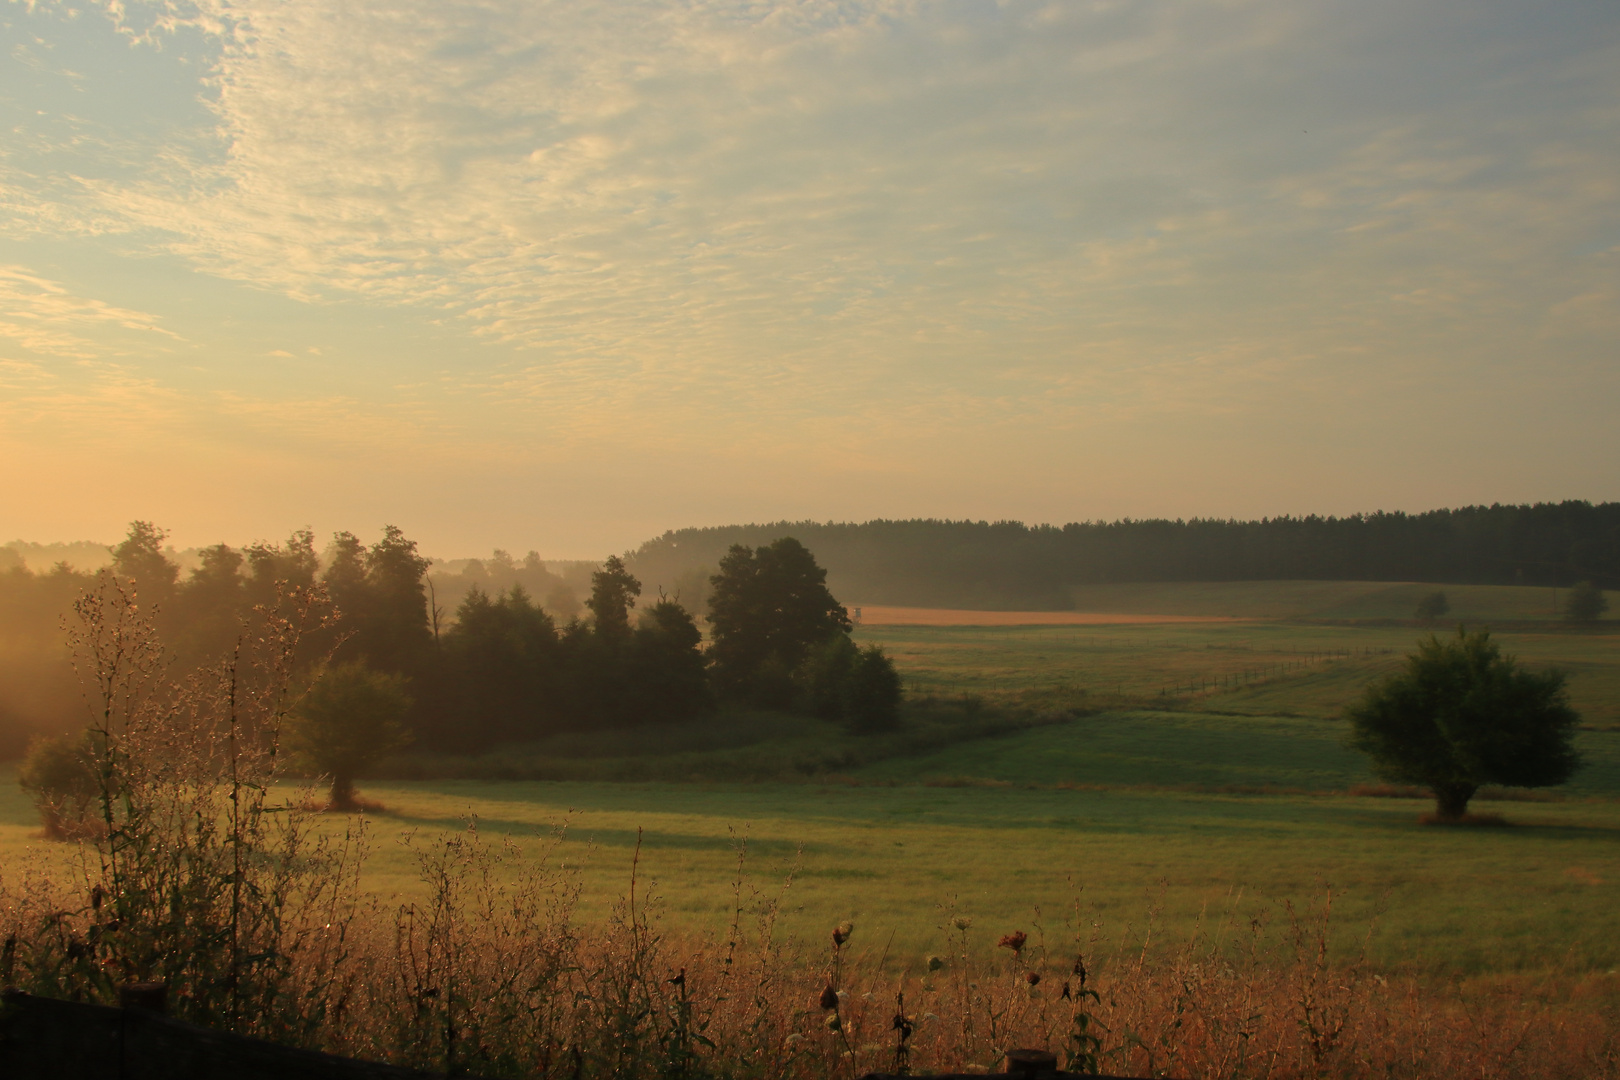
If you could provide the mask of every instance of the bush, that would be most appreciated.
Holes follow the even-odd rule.
[[[1590,581],[1583,581],[1574,586],[1569,592],[1566,602],[1565,619],[1571,622],[1588,623],[1597,621],[1608,609],[1608,602],[1601,591]]]
[[[403,677],[370,669],[361,661],[332,664],[322,675],[290,719],[288,740],[298,759],[331,779],[330,809],[344,811],[358,808],[354,787],[355,780],[378,761],[409,743],[410,737],[402,722],[412,703]]]
[[[1417,619],[1426,622],[1431,622],[1445,616],[1450,610],[1449,599],[1444,591],[1436,591],[1427,595],[1418,603],[1415,613]]]
[[[85,836],[97,825],[90,809],[100,789],[92,746],[87,735],[62,734],[34,739],[19,770],[19,784],[30,796],[39,812],[46,836],[52,839],[69,839]]]
[[[820,717],[845,723],[854,732],[868,733],[892,730],[898,726],[901,695],[901,680],[892,662],[878,646],[858,647],[845,634],[837,634],[813,652],[801,667],[798,676],[801,697],[807,710]]]

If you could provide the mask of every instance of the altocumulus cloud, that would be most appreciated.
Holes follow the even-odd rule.
[[[1245,0],[1224,3],[706,0],[609,3],[423,0],[31,3],[9,13],[13,138],[0,160],[0,205],[8,235],[117,237],[123,252],[162,251],[211,274],[321,305],[350,298],[438,313],[501,348],[502,362],[463,372],[465,386],[558,409],[638,415],[671,402],[702,418],[731,412],[734,438],[782,438],[783,423],[847,442],[878,416],[896,429],[1063,430],[1171,416],[1219,417],[1339,403],[1371,383],[1421,402],[1467,380],[1513,396],[1512,364],[1534,352],[1542,386],[1589,389],[1613,358],[1620,276],[1620,36],[1611,4]]]

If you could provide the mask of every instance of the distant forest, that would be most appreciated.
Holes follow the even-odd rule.
[[[1260,521],[1162,520],[1030,526],[1015,522],[875,521],[859,524],[800,522],[671,531],[617,560],[546,564],[533,551],[520,560],[501,552],[435,569],[396,528],[369,545],[341,532],[319,553],[312,534],[301,530],[283,544],[217,545],[192,553],[183,572],[159,530],[140,522],[105,558],[158,606],[160,626],[181,669],[209,661],[233,640],[243,612],[274,599],[277,581],[323,582],[343,613],[349,638],[338,652],[411,677],[417,745],[422,750],[476,751],[566,728],[635,723],[651,710],[673,718],[709,707],[714,654],[704,650],[703,636],[712,637],[712,581],[734,543],[761,550],[791,535],[812,551],[832,594],[851,604],[1061,610],[1074,606],[1073,589],[1100,583],[1261,580],[1379,580],[1441,583],[1620,587],[1620,503],[1562,503],[1333,517],[1278,518]],[[60,729],[83,711],[63,645],[62,622],[73,599],[94,583],[95,574],[60,563],[49,569],[22,564],[40,545],[0,548],[0,758],[16,755],[33,733]],[[620,574],[630,593],[615,605],[625,609],[640,588],[642,601],[608,633],[598,611]],[[860,658],[848,653],[827,659],[853,673]]]
[[[1124,521],[1031,526],[1016,522],[881,520],[857,524],[802,522],[682,529],[649,541],[624,559],[640,580],[685,593],[702,588],[705,567],[713,567],[733,543],[757,545],[790,533],[816,552],[835,594],[857,603],[985,609],[1063,610],[1072,607],[1074,587],[1106,583],[1265,580],[1374,580],[1469,584],[1516,584],[1566,587],[1587,579],[1604,588],[1620,588],[1620,503],[1565,502],[1528,505],[1494,505],[1411,514],[1382,512],[1344,517],[1283,517],[1252,521],[1206,519]]]
[[[339,663],[351,687],[394,679],[407,734],[423,752],[476,753],[565,731],[680,723],[723,705],[820,716],[867,734],[898,723],[900,678],[880,649],[854,645],[845,608],[829,593],[814,555],[792,538],[728,552],[705,583],[706,608],[695,613],[667,595],[643,597],[642,584],[612,555],[596,566],[567,563],[555,574],[532,552],[521,562],[498,550],[487,560],[467,560],[456,574],[433,577],[415,542],[391,525],[370,546],[342,531],[319,553],[311,530],[298,530],[283,544],[257,543],[238,550],[221,543],[201,550],[187,573],[171,557],[163,529],[137,520],[101,571],[77,570],[63,562],[40,574],[16,563],[0,571],[0,759],[17,755],[33,736],[70,731],[86,719],[64,641],[76,600],[99,589],[127,590],[152,621],[176,676],[219,666],[295,591],[324,598],[337,621],[306,634],[294,663],[311,678],[327,659]]]

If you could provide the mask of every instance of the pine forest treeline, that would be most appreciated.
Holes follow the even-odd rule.
[[[1164,581],[1347,580],[1570,586],[1585,580],[1604,588],[1620,588],[1620,503],[1565,502],[1528,505],[1491,505],[1413,514],[1384,512],[1344,517],[1283,517],[1254,521],[1206,519],[1122,521],[1029,526],[1018,522],[884,520],[856,523],[788,522],[672,531],[639,547],[625,562],[643,580],[671,585],[702,582],[698,568],[716,566],[732,543],[756,545],[789,532],[815,551],[836,593],[867,604],[995,609],[1067,609],[1074,588],[1091,584]]]

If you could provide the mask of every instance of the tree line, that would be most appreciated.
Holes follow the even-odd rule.
[[[1570,502],[1480,506],[1417,513],[1382,512],[1341,517],[1282,517],[1251,521],[1211,519],[1114,521],[1031,526],[1015,521],[876,520],[863,523],[803,522],[682,529],[648,541],[627,557],[626,564],[645,581],[674,582],[718,563],[732,544],[753,544],[789,532],[816,550],[838,592],[871,604],[976,608],[1067,609],[1077,586],[1120,582],[1275,580],[1372,580],[1433,582],[1439,584],[1513,584],[1570,587],[1587,580],[1602,588],[1620,588],[1620,503]]]
[[[334,626],[305,636],[302,663],[334,665],[360,701],[373,673],[398,680],[399,699],[408,703],[405,727],[419,749],[470,754],[567,730],[685,722],[723,706],[799,711],[874,732],[897,724],[901,683],[882,651],[853,645],[848,615],[826,587],[826,573],[803,544],[783,535],[757,547],[734,545],[707,583],[709,644],[696,617],[675,595],[644,596],[643,584],[613,555],[591,574],[584,604],[533,555],[523,564],[497,558],[481,575],[496,588],[462,581],[454,611],[441,611],[418,546],[393,525],[369,545],[350,532],[336,533],[320,554],[310,530],[295,531],[285,543],[206,547],[187,576],[164,551],[165,533],[148,522],[136,522],[112,552],[112,573],[133,583],[142,604],[155,608],[157,626],[181,667],[205,666],[229,650],[247,619],[289,587],[321,586],[341,617]],[[0,574],[0,621],[13,633],[55,639],[62,612],[95,578],[61,565],[42,575],[16,569]],[[547,602],[537,601],[519,579],[554,583]],[[21,726],[62,728],[59,722]]]

